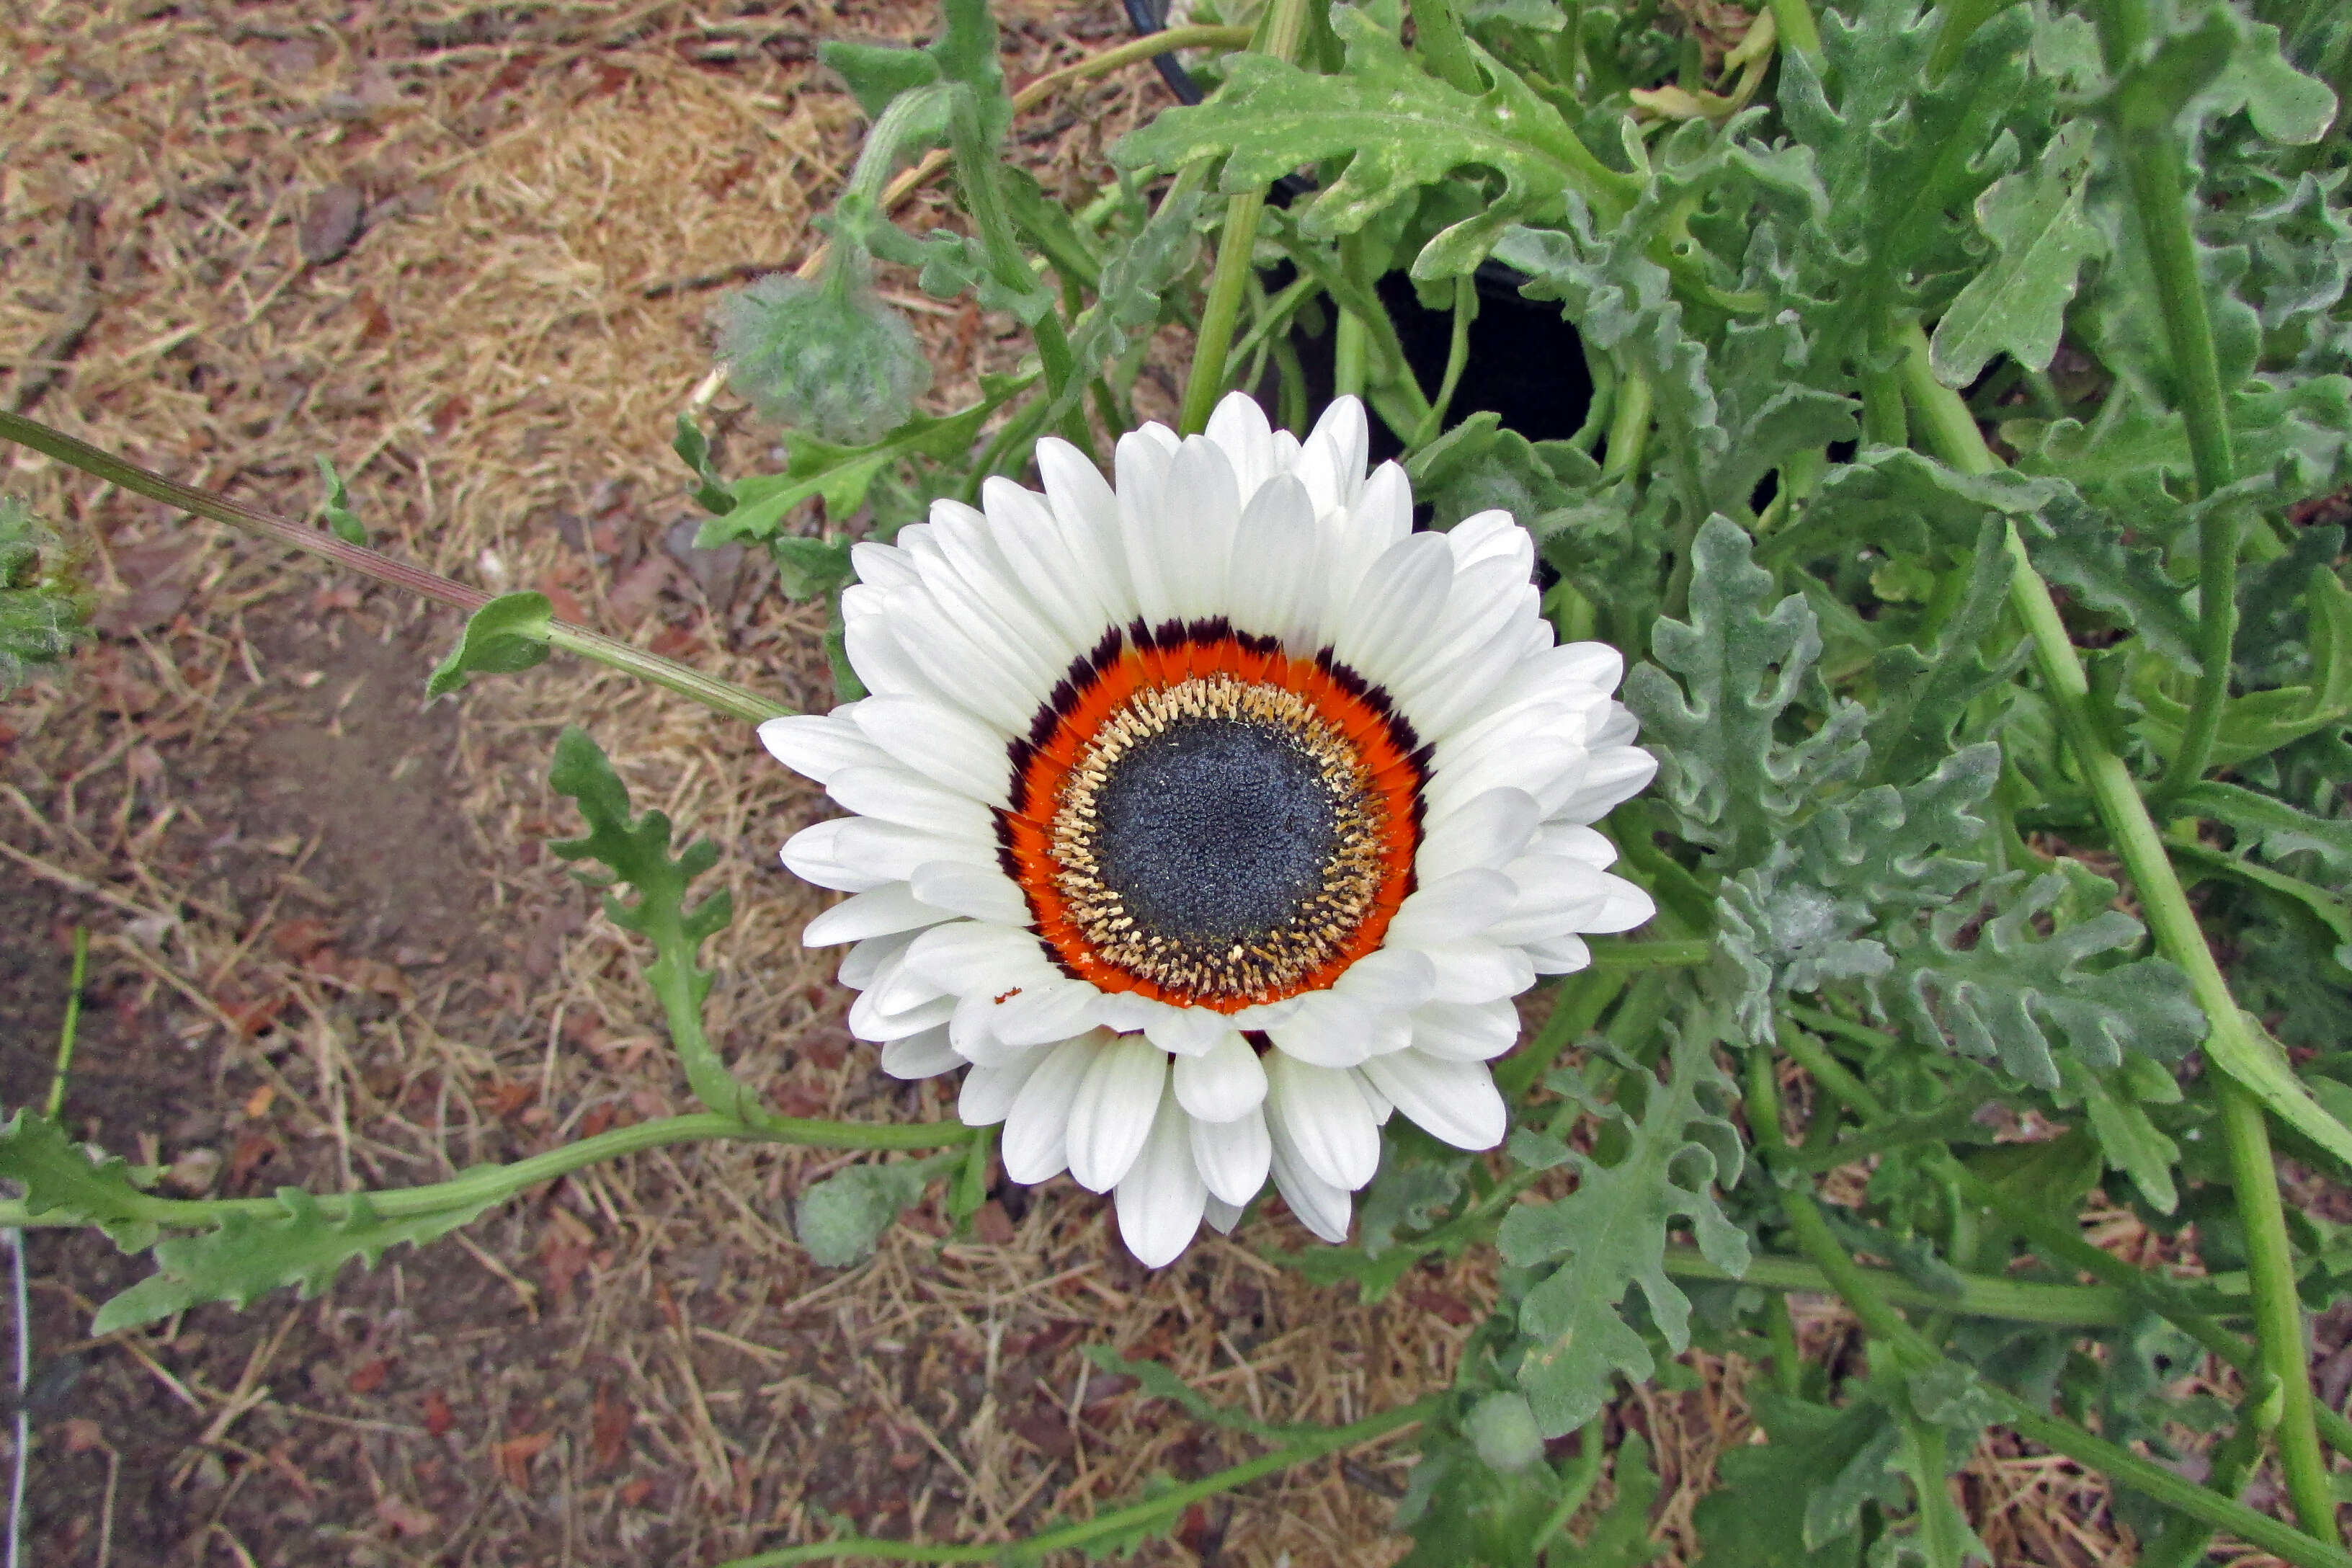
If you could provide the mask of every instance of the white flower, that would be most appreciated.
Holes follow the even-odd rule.
[[[946,500],[891,544],[859,543],[843,605],[850,661],[873,695],[826,714],[769,721],[762,742],[853,814],[796,834],[782,858],[801,878],[855,895],[809,924],[808,944],[854,943],[839,976],[859,993],[848,1023],[902,1079],[967,1068],[959,1110],[970,1125],[1001,1123],[1006,1174],[1034,1184],[1066,1170],[1087,1189],[1112,1193],[1129,1248],[1155,1268],[1178,1257],[1203,1220],[1225,1229],[1271,1175],[1296,1215],[1319,1237],[1341,1242],[1392,1110],[1465,1150],[1498,1143],[1507,1114],[1486,1064],[1517,1039],[1517,994],[1591,962],[1581,933],[1627,931],[1654,912],[1643,890],[1605,872],[1614,850],[1590,825],[1648,782],[1655,768],[1614,691],[1622,660],[1601,644],[1558,646],[1538,608],[1532,539],[1503,510],[1475,515],[1445,533],[1412,532],[1408,480],[1393,462],[1365,475],[1366,418],[1354,398],[1336,402],[1303,445],[1234,395],[1193,439],[1150,424],[1118,442],[1115,489],[1068,444],[1039,443],[1044,496],[992,477],[981,510]]]

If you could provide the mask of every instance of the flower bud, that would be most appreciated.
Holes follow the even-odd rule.
[[[772,420],[835,444],[860,447],[877,441],[913,416],[914,401],[930,384],[930,369],[905,318],[878,299],[859,275],[864,268],[845,257],[815,284],[781,274],[763,277],[721,302],[715,314],[720,359],[733,385]]]

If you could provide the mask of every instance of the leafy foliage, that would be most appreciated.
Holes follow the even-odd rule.
[[[380,1215],[365,1194],[352,1196],[340,1215],[330,1213],[315,1196],[301,1189],[283,1186],[276,1195],[281,1213],[257,1218],[236,1210],[226,1215],[216,1230],[160,1241],[153,1249],[159,1271],[102,1303],[90,1331],[99,1336],[151,1322],[204,1302],[226,1301],[242,1308],[274,1289],[295,1285],[305,1299],[321,1293],[353,1258],[371,1268],[395,1244],[422,1245],[468,1223],[505,1195],[487,1196],[478,1203],[398,1217]]]
[[[321,504],[321,513],[331,531],[344,542],[363,545],[368,542],[367,532],[352,508],[343,481],[331,460],[322,454],[315,458],[325,493]]]
[[[425,689],[428,700],[450,695],[465,688],[474,675],[519,673],[546,661],[551,650],[547,637],[553,619],[551,602],[542,594],[529,590],[492,598],[469,616],[457,642],[430,676]]]
[[[1636,1115],[1603,1097],[1591,1069],[1562,1068],[1548,1083],[1622,1131],[1628,1142],[1623,1157],[1606,1167],[1580,1152],[1569,1157],[1580,1180],[1575,1193],[1554,1202],[1522,1204],[1505,1217],[1496,1240],[1507,1263],[1549,1271],[1527,1294],[1518,1317],[1530,1342],[1519,1375],[1540,1431],[1553,1436],[1579,1426],[1599,1410],[1614,1372],[1646,1379],[1654,1369],[1654,1355],[1617,1309],[1629,1285],[1640,1285],[1650,1316],[1675,1352],[1687,1347],[1689,1300],[1665,1272],[1664,1253],[1671,1220],[1687,1218],[1707,1261],[1737,1277],[1747,1266],[1749,1237],[1726,1215],[1712,1187],[1737,1184],[1744,1159],[1741,1138],[1726,1112],[1737,1091],[1713,1058],[1714,1038],[1704,1027],[1673,1030],[1667,1077]],[[1618,1065],[1635,1075],[1647,1071],[1630,1058]]]
[[[100,1227],[126,1251],[139,1251],[152,1244],[158,1230],[153,1219],[158,1206],[131,1179],[128,1164],[119,1157],[104,1157],[71,1142],[57,1121],[19,1109],[0,1130],[0,1177],[23,1184],[26,1214],[36,1217],[54,1213]]]

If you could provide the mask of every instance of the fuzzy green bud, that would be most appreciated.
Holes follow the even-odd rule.
[[[835,444],[858,447],[875,442],[912,416],[915,400],[930,384],[930,368],[907,320],[876,296],[862,276],[862,258],[840,254],[824,279],[812,283],[780,274],[764,277],[721,302],[716,313],[719,358],[727,368],[730,383],[771,420]]]
[[[1503,1391],[1486,1395],[1469,1413],[1465,1426],[1480,1458],[1494,1469],[1509,1472],[1524,1469],[1543,1457],[1544,1444],[1527,1398],[1517,1392]]]

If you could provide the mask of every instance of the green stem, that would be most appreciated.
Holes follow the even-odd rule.
[[[1822,52],[1822,39],[1816,21],[1806,0],[1770,0],[1770,9],[1774,17],[1780,48],[1804,56],[1808,63],[1818,67]]]
[[[1204,430],[1215,405],[1224,391],[1225,369],[1245,289],[1253,272],[1255,244],[1266,201],[1264,188],[1230,196],[1178,423],[1180,434],[1196,434]],[[1309,18],[1307,0],[1273,0],[1253,50],[1288,62],[1297,59]]]
[[[1380,1414],[1345,1426],[1331,1429],[1141,1502],[1010,1544],[937,1544],[856,1537],[782,1548],[729,1562],[720,1568],[785,1568],[792,1564],[861,1557],[879,1561],[931,1563],[1034,1562],[1054,1552],[1074,1550],[1144,1527],[1149,1527],[1196,1503],[1301,1463],[1369,1442],[1428,1417],[1440,1405],[1442,1395]]]
[[[1625,366],[1618,380],[1616,401],[1607,433],[1602,468],[1603,483],[1633,478],[1640,469],[1651,425],[1654,392],[1645,374],[1635,367]]]
[[[1335,331],[1335,395],[1362,397],[1366,389],[1370,330],[1362,317],[1343,308],[1339,311]]]
[[[1478,310],[1475,278],[1466,274],[1455,279],[1448,355],[1438,392],[1407,445],[1414,450],[1435,439],[1440,431],[1467,363],[1469,328]]]
[[[73,929],[68,994],[44,1115],[53,1121],[60,1115],[76,1047],[83,992],[87,973],[89,941],[88,927],[78,924]]]
[[[2184,157],[2166,90],[2133,68],[2150,33],[2147,0],[2101,0],[2095,10],[2107,71],[2118,83],[2110,103],[2113,130],[2152,274],[2200,493],[2213,496],[2239,477],[2219,363],[2189,218]],[[2205,772],[2228,697],[2236,618],[2235,588],[2240,525],[2239,508],[2210,509],[2200,522],[2199,681],[2181,744],[2167,769],[2162,793],[2169,795],[2196,783]]]
[[[32,419],[0,410],[0,439],[30,447],[81,471],[185,512],[232,526],[321,558],[401,590],[471,613],[488,602],[494,595],[362,545],[348,543],[324,530],[305,527],[206,490],[183,485]],[[547,635],[551,645],[645,679],[730,717],[755,723],[792,711],[766,698],[671,660],[562,621],[553,621]]]
[[[1529,1555],[1536,1556],[1571,1521],[1590,1496],[1600,1477],[1604,1452],[1606,1414],[1593,1416],[1579,1432],[1580,1447],[1575,1464],[1564,1480],[1558,1503],[1528,1543]]]
[[[2279,1377],[2284,1405],[2277,1438],[2295,1511],[2315,1536],[2337,1540],[2332,1494],[2327,1489],[2294,1289],[2294,1256],[2269,1160],[2267,1131],[2249,1095],[2329,1148],[2339,1158],[2352,1159],[2352,1137],[2313,1102],[2273,1044],[2257,1037],[2233,999],[2164,847],[2163,839],[2122,758],[2109,746],[2091,710],[2087,678],[2046,584],[2034,569],[2013,522],[2006,539],[2013,567],[2011,603],[2031,636],[2044,697],[2084,773],[2115,850],[2130,876],[2160,953],[2186,973],[2209,1025],[2206,1057],[2224,1075],[2223,1131],[2230,1142],[2238,1210],[2244,1231],[2263,1365]],[[1906,383],[1942,458],[1966,473],[1987,474],[1999,467],[1958,395],[1937,384],[1929,370],[1925,335],[1913,322],[1904,365]]]
[[[1862,1269],[1883,1300],[1918,1310],[2058,1327],[2112,1330],[2130,1322],[2138,1306],[2126,1292],[2106,1286],[2082,1286],[2012,1280],[1991,1275],[1958,1274],[1959,1290],[1947,1293],[1920,1287],[1888,1270]],[[1685,1279],[1732,1282],[1761,1289],[1799,1294],[1835,1294],[1835,1283],[1816,1263],[1804,1258],[1761,1254],[1751,1256],[1747,1271],[1736,1275],[1709,1263],[1695,1247],[1669,1247],[1664,1254],[1667,1273]]]
[[[2318,1539],[2193,1483],[2135,1452],[2051,1416],[2027,1401],[1981,1379],[1976,1383],[2002,1408],[2004,1422],[2021,1436],[2144,1493],[2161,1505],[2226,1531],[2302,1568],[2352,1568],[2352,1558],[2329,1539]],[[1808,1184],[1801,1183],[1780,1194],[1791,1233],[1870,1334],[1887,1342],[1906,1366],[1923,1371],[1941,1363],[1942,1355],[1891,1307],[1869,1274],[1853,1262],[1823,1219]],[[1787,1152],[1769,1052],[1751,1053],[1748,1100],[1750,1126],[1769,1163],[1778,1163]]]
[[[340,1218],[362,1197],[375,1214],[390,1219],[495,1202],[589,1164],[666,1145],[731,1139],[845,1150],[910,1151],[952,1146],[971,1139],[973,1131],[958,1123],[869,1124],[775,1118],[758,1126],[716,1113],[701,1112],[650,1121],[605,1131],[511,1163],[473,1169],[446,1182],[373,1192],[318,1194],[317,1202],[324,1214]],[[128,1216],[174,1229],[209,1227],[237,1213],[262,1218],[284,1213],[277,1198],[181,1200],[139,1194]],[[0,1201],[0,1226],[37,1227],[82,1225],[85,1220],[59,1210],[28,1215],[23,1200]]]
[[[2260,1458],[2262,1430],[2251,1417],[2251,1408],[2242,1407],[2241,1419],[2226,1438],[2214,1447],[2210,1458],[2209,1486],[2219,1494],[2234,1498],[2241,1494]],[[2139,1560],[2139,1568],[2189,1568],[2204,1561],[2214,1530],[2209,1523],[2188,1515],[2176,1512],[2149,1544]]]
[[[1700,966],[1710,961],[1716,944],[1709,939],[1681,939],[1597,944],[1591,949],[1591,968],[1623,970]]]
[[[1021,246],[1003,193],[996,145],[981,121],[977,94],[961,85],[953,89],[949,118],[950,142],[965,200],[991,268],[999,283],[1016,292],[1027,293],[1039,288],[1037,277]],[[1031,329],[1048,385],[1050,401],[1059,401],[1079,372],[1058,312],[1048,306]],[[1074,399],[1060,426],[1061,434],[1093,459],[1093,444],[1082,409]]]

